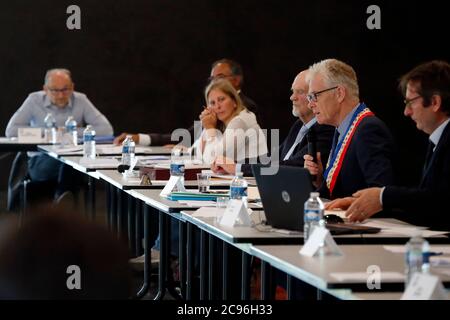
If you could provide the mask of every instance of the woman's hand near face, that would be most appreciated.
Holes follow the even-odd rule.
[[[217,117],[214,111],[210,108],[205,108],[201,113],[199,117],[202,123],[203,128],[207,129],[211,129],[216,128],[217,124]]]

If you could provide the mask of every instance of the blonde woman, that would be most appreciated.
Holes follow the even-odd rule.
[[[201,136],[193,145],[197,158],[201,158],[204,163],[212,164],[217,156],[223,156],[232,159],[236,162],[241,162],[248,158],[254,158],[267,153],[267,146],[265,137],[258,123],[254,114],[246,109],[234,87],[225,79],[218,79],[211,82],[205,90],[205,96],[206,106],[199,117],[202,123],[203,129]]]

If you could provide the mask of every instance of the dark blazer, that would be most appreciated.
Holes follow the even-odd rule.
[[[374,116],[363,118],[357,128],[349,145],[339,174],[332,195],[326,185],[325,180],[319,190],[321,196],[332,199],[350,196],[355,192],[364,188],[385,186],[393,183],[393,166],[392,161],[394,154],[394,146],[393,139],[387,127],[381,120]]]
[[[171,133],[149,133],[151,140],[151,145],[156,146],[161,145],[172,144],[176,144],[181,141],[171,141]],[[260,116],[258,113],[258,107],[256,103],[251,99],[244,95],[241,90],[239,95],[245,107],[250,111],[254,113],[257,119],[259,125],[262,127],[260,121]],[[194,137],[194,124],[188,129],[191,139],[191,146],[198,137]],[[190,147],[190,145],[186,145],[186,147]],[[199,135],[202,132],[198,132]]]
[[[278,152],[280,165],[296,166],[303,167],[304,161],[303,157],[308,151],[306,135],[296,147],[288,160],[283,160],[293,144],[303,124],[301,120],[297,120],[291,128],[288,135],[279,147]],[[316,145],[317,151],[321,153],[321,157],[323,165],[325,168],[331,147],[334,133],[334,127],[326,125],[320,125],[316,123],[309,129],[315,132],[317,139]],[[253,175],[252,173],[250,164],[242,164],[241,169],[245,176],[249,176]]]
[[[418,188],[412,188],[392,186],[387,186],[383,193],[383,206],[384,210],[396,210],[400,209],[402,212],[398,217],[414,224],[427,226],[439,230],[450,230],[450,207],[449,203],[450,195],[450,122],[445,128],[431,159],[427,170]]]

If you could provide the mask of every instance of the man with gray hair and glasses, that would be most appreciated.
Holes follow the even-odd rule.
[[[79,134],[87,124],[92,125],[98,136],[105,135],[113,135],[113,129],[110,123],[107,119],[89,100],[85,94],[74,91],[74,84],[71,76],[71,72],[66,69],[58,68],[48,70],[45,76],[45,81],[43,86],[43,90],[31,93],[12,117],[7,125],[6,132],[6,137],[15,137],[18,133],[18,128],[23,127],[45,127],[44,119],[48,113],[51,113],[56,121],[56,127],[62,127],[69,116],[72,116],[77,121]],[[28,166],[28,173],[33,181],[42,181],[57,180],[62,163],[40,152],[29,153]]]
[[[309,104],[319,124],[333,125],[336,129],[331,150],[325,171],[321,163],[319,153],[317,163],[313,162],[311,156],[305,155],[304,167],[317,177],[315,184],[322,196],[331,199],[348,196],[363,188],[386,185],[393,183],[393,170],[392,159],[394,151],[393,139],[386,125],[378,118],[374,114],[359,98],[359,91],[356,74],[352,67],[336,59],[327,59],[313,65],[308,69],[309,93],[307,97]]]
[[[398,217],[411,223],[441,230],[450,230],[450,217],[448,213],[448,205],[446,201],[450,194],[450,64],[445,61],[435,60],[418,65],[400,78],[399,89],[405,98],[404,115],[411,118],[415,123],[418,129],[429,135],[429,143],[428,150],[424,165],[420,184],[415,187],[388,185],[363,189],[346,198],[337,199],[329,204],[330,209],[335,208],[348,209],[346,214],[350,221],[362,221],[383,210],[392,213],[399,214]]]

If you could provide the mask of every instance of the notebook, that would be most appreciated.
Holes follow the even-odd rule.
[[[309,172],[303,168],[291,166],[279,166],[278,172],[274,175],[263,175],[260,169],[264,166],[259,164],[253,164],[252,170],[255,177],[268,224],[275,228],[300,231],[303,231],[303,221],[304,203],[309,198],[310,194],[314,190]],[[369,227],[350,224],[340,223],[338,224],[327,224],[327,227],[333,235],[344,234],[352,234],[375,233],[379,232],[380,228]]]

